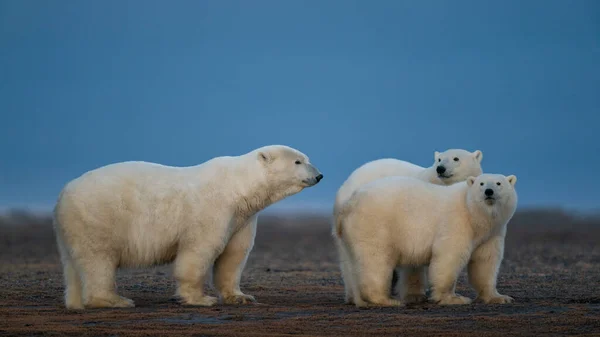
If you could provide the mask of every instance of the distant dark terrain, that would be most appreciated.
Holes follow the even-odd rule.
[[[250,257],[242,279],[242,290],[256,297],[260,304],[243,306],[218,305],[210,308],[183,307],[171,298],[176,289],[170,266],[118,272],[119,293],[136,301],[136,308],[71,311],[64,310],[62,299],[62,275],[50,219],[21,212],[14,212],[0,217],[0,335],[97,336],[276,336],[285,335],[314,336],[328,335],[351,336],[380,335],[508,336],[573,335],[600,336],[600,219],[596,217],[580,217],[557,211],[521,211],[515,216],[509,225],[505,254],[498,282],[500,292],[515,297],[515,304],[491,305],[478,304],[450,307],[427,304],[396,308],[359,309],[343,304],[343,287],[330,234],[329,218],[317,216],[284,216],[264,215],[260,217],[256,245]],[[468,286],[463,272],[457,291],[471,297],[476,296]]]

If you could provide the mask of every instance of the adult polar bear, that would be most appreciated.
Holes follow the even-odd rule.
[[[438,185],[449,185],[466,180],[470,176],[477,176],[482,173],[481,162],[484,154],[479,150],[472,152],[460,149],[450,149],[443,152],[434,151],[434,164],[426,168],[405,161],[389,158],[376,160],[364,164],[353,172],[338,190],[334,206],[334,223],[338,221],[339,208],[361,187],[378,179],[393,176],[403,176],[412,177]],[[417,302],[425,300],[425,286],[426,272],[425,268],[419,268],[402,268],[401,276],[404,280],[403,284],[407,285],[402,289],[402,296],[408,302]],[[353,296],[351,292],[352,287],[346,287],[346,303],[352,303]],[[398,276],[394,269],[392,287],[394,288]],[[334,231],[333,236],[339,252],[340,248],[339,241]],[[342,271],[346,266],[342,253],[340,264]],[[345,283],[351,282],[344,279]]]
[[[175,262],[174,275],[178,282],[177,294],[185,305],[213,306],[219,299],[204,294],[204,280],[213,265],[213,281],[224,303],[245,303],[254,301],[253,296],[243,294],[239,287],[241,274],[254,242],[258,212],[269,205],[318,183],[324,177],[310,162],[306,155],[290,147],[275,145],[260,148],[246,154],[234,157],[218,157],[196,166],[188,167],[172,167],[144,162],[129,162],[113,164],[93,170],[70,182],[62,190],[55,208],[54,225],[64,270],[66,307],[73,309],[100,307],[134,307],[133,301],[117,295],[115,285],[115,275],[117,267],[140,267]]]
[[[358,307],[372,305],[392,306],[404,304],[389,295],[390,280],[389,274],[397,264],[417,266],[428,265],[432,286],[431,300],[443,305],[471,303],[471,299],[455,294],[456,280],[463,267],[468,264],[469,281],[476,290],[480,300],[486,303],[509,303],[513,298],[497,293],[496,278],[503,256],[506,228],[516,209],[517,195],[514,188],[516,177],[491,174],[483,174],[477,177],[469,177],[467,181],[450,186],[438,186],[408,177],[391,177],[380,179],[359,189],[342,208],[336,224],[336,232],[341,241],[342,252],[350,260],[344,272],[344,279],[352,280],[345,287],[352,286],[353,301]]]
[[[334,209],[338,209],[358,188],[378,179],[390,176],[403,176],[412,177],[438,185],[449,185],[466,180],[470,176],[476,176],[482,173],[481,164],[483,153],[479,150],[472,152],[460,149],[450,149],[444,152],[434,152],[434,163],[431,167],[426,168],[404,161],[396,159],[388,158],[371,161],[358,168],[350,175],[337,192]]]

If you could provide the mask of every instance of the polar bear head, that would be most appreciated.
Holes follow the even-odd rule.
[[[512,175],[506,176],[498,174],[483,174],[476,177],[468,177],[466,181],[468,188],[467,196],[470,206],[483,207],[487,209],[505,209],[509,214],[503,214],[511,217],[516,208],[517,196],[515,186],[517,180],[516,176]]]
[[[477,176],[482,174],[481,162],[483,155],[481,151],[479,150],[472,152],[460,149],[451,149],[444,152],[434,152],[434,166],[438,177],[444,184],[449,185],[466,180],[470,176]]]
[[[323,177],[320,171],[314,166],[310,162],[309,158],[301,152],[295,149],[286,146],[278,145],[271,145],[256,150],[256,155],[262,167],[271,193],[278,195],[274,198],[279,199],[299,192],[304,188],[316,185]]]

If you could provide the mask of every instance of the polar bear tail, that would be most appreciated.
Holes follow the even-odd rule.
[[[339,221],[341,220],[340,213],[340,207],[339,207],[336,202],[335,206],[334,204],[333,215],[332,230],[331,234],[335,237],[337,237],[337,233],[339,225]]]
[[[344,205],[338,205],[337,202],[334,206],[334,220],[332,228],[332,234],[334,237],[341,238],[342,230],[342,224],[343,220],[345,217],[345,211],[344,213],[345,208]]]
[[[351,198],[342,204],[337,207],[334,207],[334,213],[335,225],[334,230],[332,234],[337,237],[341,239],[343,232],[343,223],[346,218],[353,208],[355,203],[355,198]]]

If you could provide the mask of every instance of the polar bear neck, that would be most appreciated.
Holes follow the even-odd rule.
[[[252,155],[248,155],[237,158],[243,163],[240,165],[236,165],[232,177],[235,181],[235,199],[234,204],[236,207],[236,214],[242,218],[250,217],[276,202],[286,197],[284,191],[277,190],[269,180],[260,166],[261,164]]]
[[[246,193],[239,193],[239,202],[236,203],[237,207],[236,213],[241,217],[249,217],[257,213],[278,201],[284,198],[283,197],[279,197],[277,193],[272,192],[269,188],[268,184],[262,184],[255,182],[254,186],[248,189]]]

